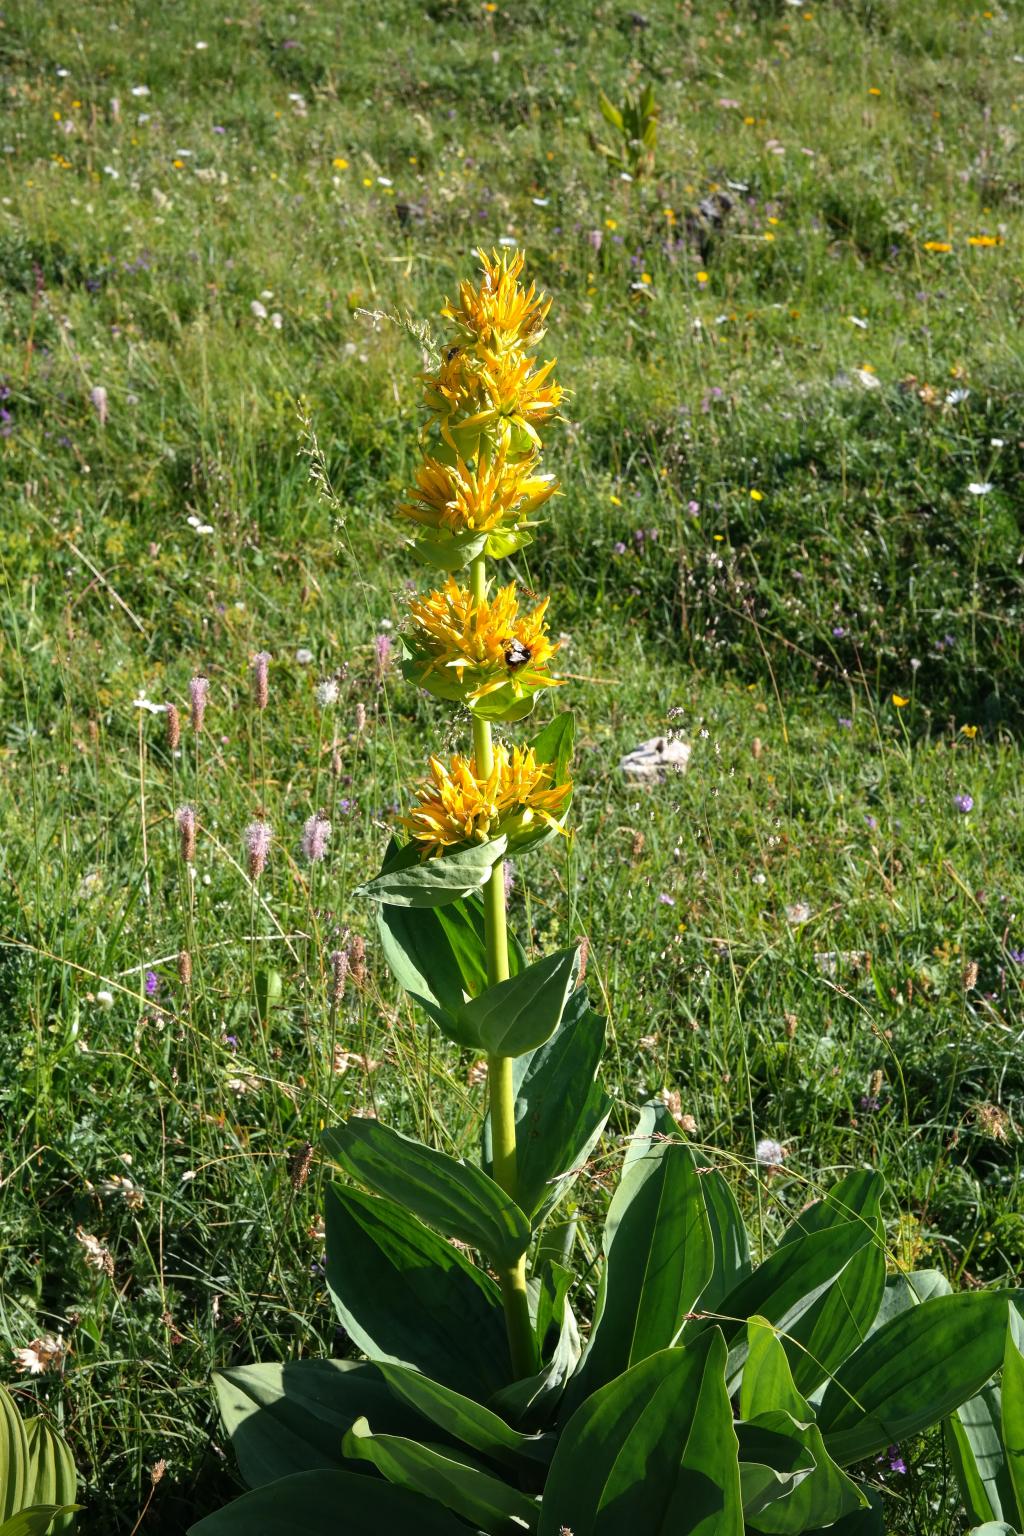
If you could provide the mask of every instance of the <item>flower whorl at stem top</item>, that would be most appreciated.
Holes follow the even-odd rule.
[[[553,477],[539,473],[540,427],[555,415],[564,393],[551,377],[554,359],[539,367],[526,353],[542,338],[550,301],[532,286],[525,291],[518,281],[525,260],[521,252],[488,257],[480,251],[483,274],[478,283],[462,282],[457,302],[447,301],[441,314],[457,326],[456,335],[442,348],[437,369],[422,376],[429,418],[424,430],[424,458],[408,500],[400,506],[400,513],[420,525],[416,546],[432,564],[456,570],[483,553],[499,559],[531,542],[531,514],[558,489]]]
[[[424,844],[424,857],[429,857],[447,847],[522,833],[535,822],[564,834],[557,815],[564,810],[572,789],[571,782],[553,784],[551,765],[538,763],[533,748],[508,747],[499,742],[494,748],[493,771],[485,777],[479,774],[475,758],[453,755],[447,768],[436,756],[429,759],[430,775],[418,788],[419,803],[401,820],[416,841]]]
[[[407,678],[438,697],[462,703],[481,718],[508,722],[522,718],[532,710],[533,695],[541,689],[560,685],[547,671],[547,663],[558,647],[549,641],[544,620],[546,598],[530,612],[520,614],[514,583],[501,588],[492,599],[475,602],[471,593],[450,576],[442,589],[409,601],[410,626],[403,636],[407,654],[402,668]]]

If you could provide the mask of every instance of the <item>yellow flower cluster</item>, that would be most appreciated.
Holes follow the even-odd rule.
[[[478,283],[461,282],[457,301],[446,301],[441,313],[457,330],[442,350],[437,369],[423,376],[425,404],[430,415],[424,431],[424,461],[400,513],[421,525],[416,545],[430,562],[447,569],[458,569],[482,553],[501,558],[531,542],[531,514],[558,489],[552,477],[540,473],[540,427],[555,415],[564,394],[552,377],[554,359],[540,366],[527,354],[542,338],[551,301],[532,285],[526,290],[519,282],[525,257],[519,252],[479,256],[483,271]]]
[[[436,757],[429,758],[430,776],[417,788],[418,802],[402,821],[428,857],[444,848],[469,842],[482,842],[504,834],[513,835],[538,821],[559,832],[565,832],[557,820],[571,793],[571,783],[551,785],[552,767],[537,763],[533,748],[510,748],[500,743],[494,746],[492,772],[486,776],[479,775],[475,757],[453,756],[448,766]]]
[[[547,671],[547,664],[558,646],[551,643],[543,620],[549,602],[545,599],[529,612],[520,613],[514,582],[500,589],[492,600],[475,601],[470,591],[449,576],[443,588],[413,599],[409,606],[411,626],[403,638],[409,654],[403,668],[407,678],[439,697],[462,702],[483,718],[510,721],[529,713],[536,691],[559,684]]]

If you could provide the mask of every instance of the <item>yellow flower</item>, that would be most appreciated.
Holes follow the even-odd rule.
[[[537,291],[535,283],[526,291],[517,281],[526,260],[522,251],[500,254],[494,251],[490,260],[481,249],[478,254],[484,272],[478,286],[467,280],[460,282],[458,303],[446,299],[441,315],[454,322],[474,341],[499,349],[532,345],[541,339],[551,300]]]
[[[450,576],[442,589],[412,599],[409,608],[412,626],[404,638],[410,656],[402,668],[409,679],[437,696],[465,703],[480,717],[508,721],[523,718],[531,709],[535,692],[559,684],[545,669],[556,648],[549,640],[544,622],[547,598],[528,613],[520,614],[514,582],[500,589],[493,599],[474,603],[471,593]]]
[[[925,241],[923,247],[926,251],[940,253],[949,253],[952,249],[951,244],[947,242],[935,241]]]
[[[1000,237],[988,235],[968,236],[968,244],[973,247],[983,247],[990,248],[999,246],[1003,243]]]
[[[763,493],[759,490],[754,488],[749,491],[750,499],[756,502],[763,500]]]
[[[342,170],[347,169],[350,163],[343,157],[338,156],[331,161],[334,168]]]
[[[977,725],[965,724],[960,728],[961,732],[967,739],[972,740],[976,737],[978,730]]]
[[[701,270],[696,273],[696,281],[701,284],[706,284],[709,280],[709,274],[705,271]]]
[[[485,777],[479,775],[475,759],[454,755],[447,766],[434,756],[429,759],[430,775],[417,787],[418,804],[401,820],[416,841],[424,844],[424,857],[429,857],[446,848],[469,842],[481,842],[509,832],[521,831],[536,820],[559,832],[564,832],[557,819],[571,793],[571,782],[551,785],[552,767],[537,763],[533,748],[509,748],[499,743],[494,746],[492,772]]]
[[[891,697],[893,705],[898,709],[905,707],[909,702],[909,698],[900,695],[894,692]]]
[[[531,525],[528,517],[558,489],[553,476],[538,473],[539,457],[535,454],[524,460],[508,463],[503,449],[491,460],[481,457],[472,469],[459,455],[453,465],[428,455],[418,470],[410,501],[401,504],[399,512],[424,526],[456,535],[516,532]]]
[[[520,351],[509,349],[494,352],[478,347],[472,350],[455,345],[445,349],[437,372],[424,375],[425,403],[434,414],[443,440],[465,457],[474,457],[482,434],[516,452],[531,452],[541,444],[536,428],[554,415],[565,393],[550,377],[556,361],[552,359],[539,368]]]

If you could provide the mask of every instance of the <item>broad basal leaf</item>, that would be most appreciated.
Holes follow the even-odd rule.
[[[373,1359],[411,1365],[458,1391],[479,1400],[489,1397],[512,1378],[500,1293],[488,1275],[396,1203],[335,1184],[327,1192],[325,1208],[327,1235],[327,1279],[339,1318],[356,1344]]]
[[[679,1142],[656,1143],[629,1163],[611,1203],[605,1225],[605,1264],[599,1308],[579,1371],[567,1390],[564,1413],[572,1413],[585,1397],[633,1364],[676,1342],[685,1318],[711,1277],[713,1262],[713,1244],[699,1177],[690,1148]]]
[[[426,1427],[419,1415],[394,1397],[377,1366],[366,1362],[306,1359],[283,1363],[262,1363],[226,1368],[213,1374],[220,1415],[245,1482],[254,1488],[295,1473],[342,1467],[341,1438],[358,1418],[371,1415],[384,1432],[415,1435]]]
[[[1016,1292],[996,1291],[939,1296],[897,1316],[873,1333],[840,1369],[825,1390],[817,1417],[831,1455],[843,1466],[879,1453],[889,1445],[938,1422],[975,1393],[1002,1364],[1009,1306],[1015,1301]]]
[[[393,1533],[413,1533],[417,1536],[466,1536],[466,1526],[437,1502],[372,1476],[342,1470],[299,1473],[258,1488],[190,1527],[190,1536],[340,1536],[389,1536]]]
[[[374,1434],[366,1420],[360,1420],[344,1438],[345,1455],[363,1458],[375,1466],[389,1482],[427,1496],[491,1536],[519,1536],[524,1531],[536,1531],[539,1504],[516,1488],[470,1462],[456,1452],[444,1452],[412,1439]]]
[[[725,1345],[718,1330],[711,1330],[689,1346],[655,1353],[601,1388],[577,1410],[562,1433],[545,1486],[539,1536],[558,1536],[566,1529],[583,1536],[743,1536],[737,1441],[724,1379]]]

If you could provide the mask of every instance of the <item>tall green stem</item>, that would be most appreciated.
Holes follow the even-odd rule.
[[[513,1075],[513,1058],[494,1054],[488,1058],[493,1177],[513,1201],[517,1194],[517,1169]],[[536,1368],[535,1348],[529,1311],[525,1255],[515,1266],[498,1271],[503,1300],[512,1364],[517,1377],[529,1376]],[[502,861],[496,862],[483,889],[488,984],[492,986],[509,978],[508,942],[505,889]],[[494,755],[490,721],[473,718],[473,743],[478,777],[485,778],[493,771]],[[470,564],[470,590],[475,604],[486,597],[485,557],[480,556]]]

